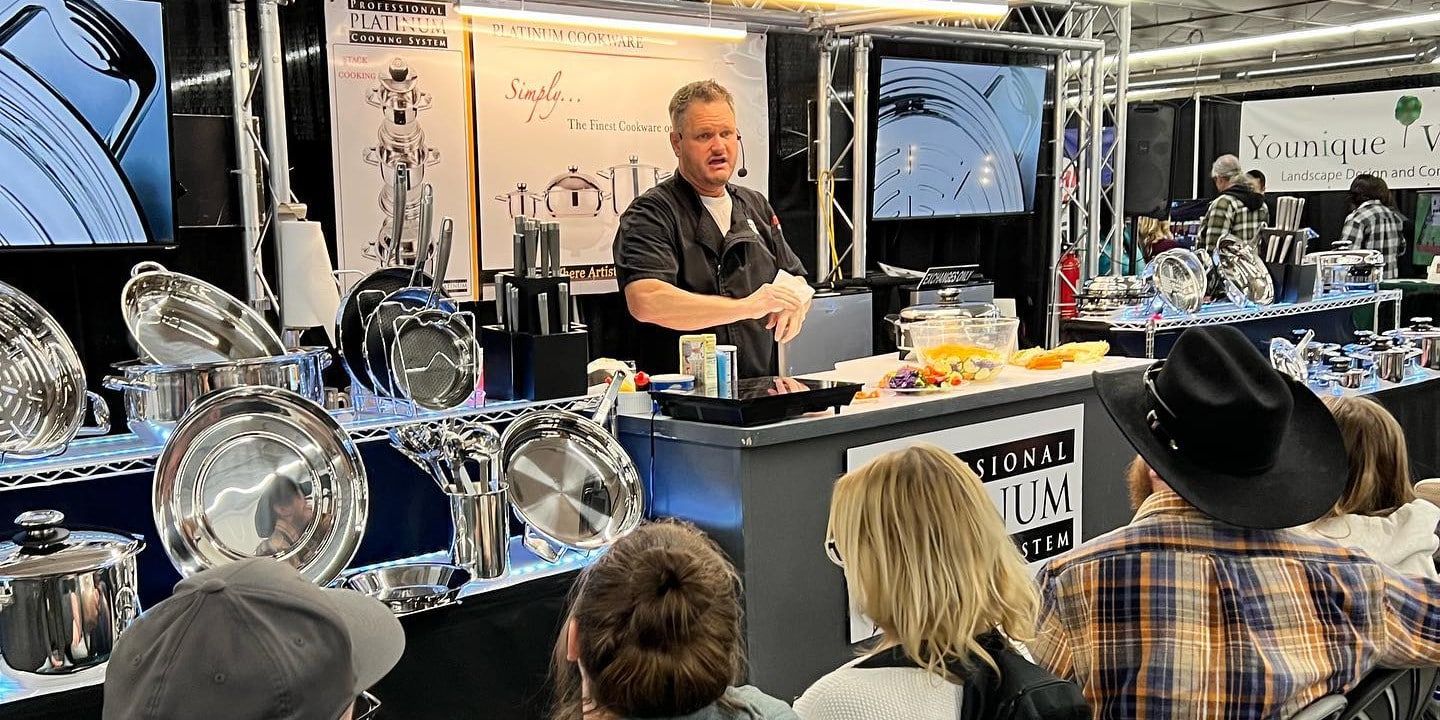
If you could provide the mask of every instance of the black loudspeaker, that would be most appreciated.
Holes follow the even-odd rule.
[[[237,176],[231,169],[236,168],[233,124],[230,116],[174,114],[172,119],[174,154],[174,180],[177,186],[176,223],[178,227],[206,227],[238,225],[240,220]]]
[[[1124,214],[1165,218],[1171,197],[1171,175],[1172,145],[1175,111],[1174,106],[1152,103],[1130,105],[1128,109],[1126,135]]]

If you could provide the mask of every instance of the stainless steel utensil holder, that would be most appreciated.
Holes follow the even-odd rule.
[[[491,580],[506,576],[509,571],[509,509],[508,486],[502,483],[499,487],[480,494],[448,493],[454,533],[451,551],[453,564],[466,569],[478,580]]]

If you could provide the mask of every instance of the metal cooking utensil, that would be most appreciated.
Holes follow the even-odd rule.
[[[1225,292],[1232,303],[1241,307],[1251,303],[1262,306],[1271,304],[1274,300],[1274,288],[1273,279],[1250,244],[1232,235],[1226,235],[1219,240],[1216,247],[1217,268],[1225,283]]]
[[[285,354],[284,344],[261,315],[237,298],[210,284],[188,275],[167,270],[158,263],[146,261],[135,265],[121,295],[122,314],[129,330],[145,357],[156,364],[181,365],[271,357]]]
[[[1288,340],[1284,338],[1272,338],[1269,348],[1270,364],[1279,372],[1300,382],[1305,382],[1308,378],[1308,367],[1301,358],[1295,346]]]
[[[645,492],[633,462],[605,427],[619,390],[629,373],[617,373],[593,417],[587,418],[562,410],[533,411],[513,421],[501,436],[500,461],[515,511],[527,525],[525,544],[544,558],[557,560],[565,547],[588,551],[605,547],[637,528],[644,514]]]
[[[356,591],[382,602],[397,616],[404,616],[453,604],[462,588],[471,581],[470,571],[454,565],[435,563],[409,563],[347,573],[330,586]]]
[[[395,179],[393,191],[392,212],[392,231],[390,241],[390,265],[401,265],[404,218],[407,202],[409,183],[409,162],[401,161],[395,164]]]
[[[203,398],[179,423],[157,460],[152,497],[154,518],[163,546],[182,576],[248,557],[270,556],[296,567],[302,576],[321,585],[335,579],[353,558],[365,529],[369,497],[364,463],[346,431],[318,405],[293,393],[272,387],[240,387],[217,392]]]

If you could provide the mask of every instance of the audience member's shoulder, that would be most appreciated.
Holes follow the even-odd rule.
[[[789,705],[782,701],[766,694],[754,686],[745,686],[731,689],[729,695],[745,703],[753,712],[753,717],[757,720],[800,720],[796,714]]]
[[[1068,569],[1091,562],[1135,552],[1141,549],[1144,531],[1133,525],[1127,525],[1098,536],[1067,552],[1050,559],[1044,567],[1043,572],[1045,576],[1052,577],[1058,576]]]

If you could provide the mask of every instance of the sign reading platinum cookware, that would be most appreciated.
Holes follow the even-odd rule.
[[[880,455],[921,443],[932,444],[956,455],[977,473],[1004,520],[1007,531],[1034,571],[1049,559],[1070,550],[1080,543],[1081,524],[1084,405],[1074,405],[983,423],[975,424],[849,449],[846,460],[846,472],[855,470]],[[855,644],[877,633],[870,621],[852,609],[850,615],[850,641]]]

